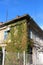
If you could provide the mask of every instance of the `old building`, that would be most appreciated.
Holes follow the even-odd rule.
[[[39,54],[43,52],[43,31],[41,29],[32,18],[28,15],[23,15],[25,16],[19,16],[12,20],[5,23],[0,24],[0,51],[1,51],[0,55],[2,55],[1,60],[2,60],[2,64],[0,60],[0,65],[4,65],[5,55],[5,51],[10,52],[20,52],[20,53],[24,51],[26,51],[24,52],[30,54],[30,57],[31,59],[29,63],[32,64],[37,65],[35,64],[39,64],[37,63],[41,60],[37,58],[39,58]],[[25,65],[25,63],[23,64]],[[24,62],[25,62],[25,61],[24,60]],[[41,62],[40,61],[40,63],[41,63]]]

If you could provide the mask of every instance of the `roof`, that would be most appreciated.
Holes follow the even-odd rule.
[[[37,30],[38,35],[39,33],[41,37],[42,34],[43,37],[43,31],[37,23],[32,19],[30,21],[30,27],[32,27],[36,32]]]
[[[24,19],[27,19],[28,22],[30,22],[30,26],[34,27],[37,31],[38,29],[38,33],[39,31],[41,35],[43,35],[43,31],[32,18],[32,17],[27,14],[24,14],[26,15],[16,17],[15,19],[9,21],[4,23],[1,25],[0,24],[0,28],[1,28],[10,24],[14,23],[18,21],[20,21]]]
[[[21,20],[26,19],[31,17],[27,14],[26,14],[22,16],[19,16],[15,18],[12,20],[6,22],[1,25],[0,26],[1,27],[8,25],[12,23],[14,23]]]

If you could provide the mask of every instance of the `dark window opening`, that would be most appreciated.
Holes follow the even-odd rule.
[[[32,64],[32,47],[29,45],[28,44],[27,51],[28,56],[29,60],[29,63]]]
[[[32,48],[29,44],[27,47],[27,52],[28,54],[32,54]]]
[[[2,65],[2,61],[3,57],[2,48],[0,48],[0,65]]]

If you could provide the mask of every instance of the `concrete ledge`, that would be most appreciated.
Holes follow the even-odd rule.
[[[6,44],[1,44],[0,42],[0,47],[6,46]]]

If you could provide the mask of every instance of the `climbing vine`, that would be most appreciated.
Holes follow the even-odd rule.
[[[7,43],[6,50],[9,51],[16,52],[20,51],[18,52],[23,52],[21,51],[26,50],[27,38],[27,29],[26,22],[22,22],[21,25],[19,21],[19,24],[14,26],[14,24],[11,24],[10,28],[10,32],[8,34],[7,41],[6,39]],[[11,42],[8,42],[9,41]]]

